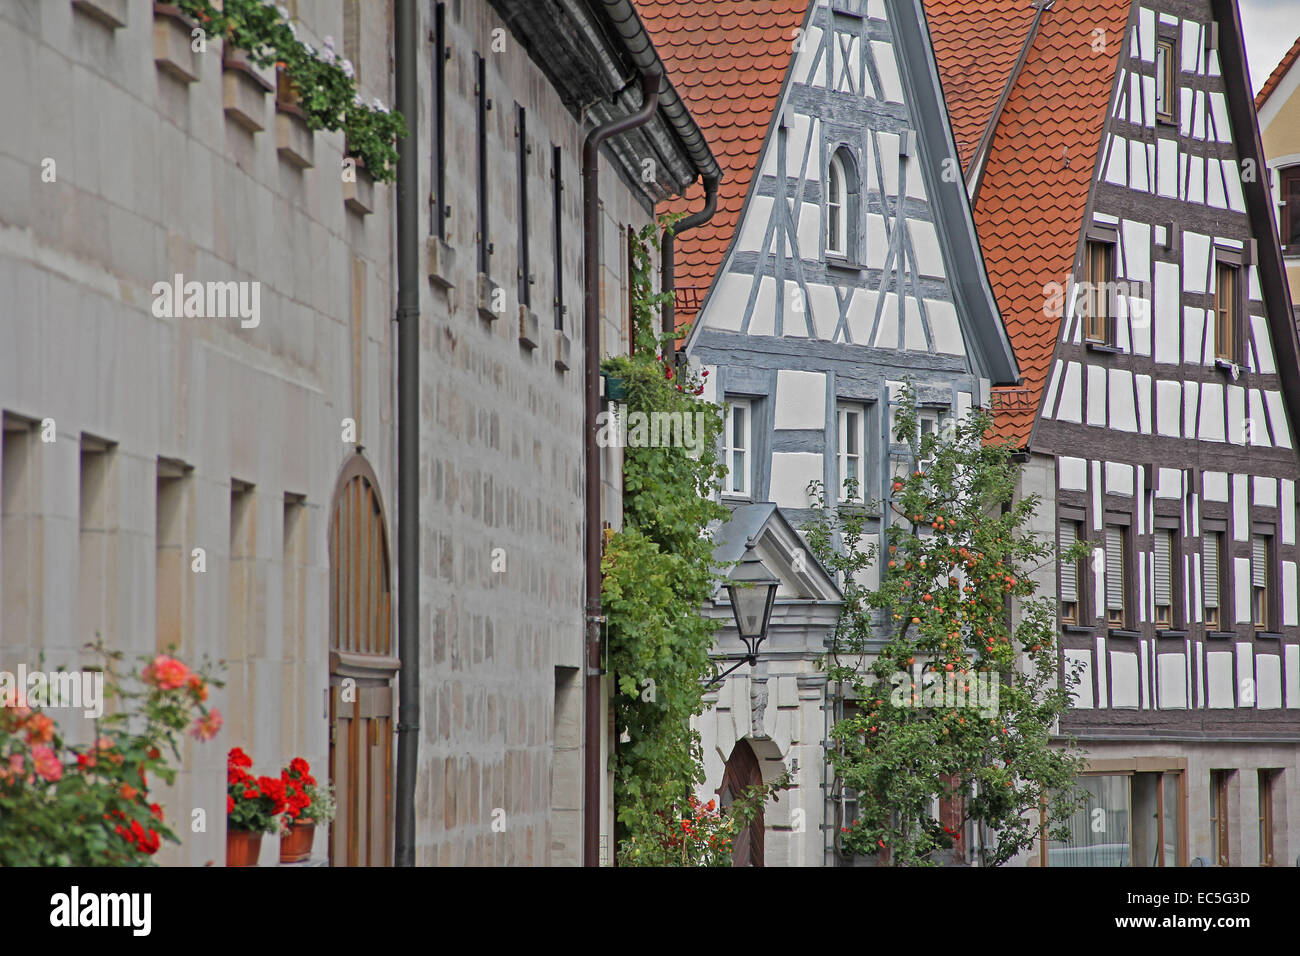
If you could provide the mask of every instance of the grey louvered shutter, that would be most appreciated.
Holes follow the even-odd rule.
[[[1267,569],[1268,556],[1267,539],[1255,536],[1252,540],[1252,562],[1251,566],[1252,578],[1252,584],[1254,588],[1267,588]]]
[[[1157,531],[1154,538],[1153,558],[1154,564],[1154,603],[1158,606],[1166,607],[1171,605],[1171,533],[1167,531]]]
[[[1124,606],[1123,588],[1124,584],[1123,561],[1123,531],[1117,528],[1106,528],[1106,607],[1111,610],[1122,610]]]
[[[1219,565],[1219,537],[1217,533],[1206,533],[1203,539],[1203,588],[1204,598],[1203,603],[1206,608],[1219,608],[1219,584],[1220,580]]]
[[[1077,602],[1077,572],[1078,562],[1072,558],[1063,558],[1061,562],[1060,581],[1060,600],[1066,602]],[[1060,526],[1060,550],[1062,554],[1072,547],[1076,542],[1075,526],[1073,522],[1062,522]]]

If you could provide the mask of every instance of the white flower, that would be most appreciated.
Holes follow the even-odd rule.
[[[297,37],[297,31],[295,26],[292,21],[287,21],[286,24],[292,36],[296,39]]]
[[[281,18],[286,21],[290,21],[290,12],[287,7],[282,4],[277,4],[276,7],[277,12]]]
[[[335,51],[330,47],[326,47],[321,52],[320,58],[323,63],[330,64],[334,63],[336,56]]]
[[[374,98],[372,101],[372,108],[383,113],[388,113],[388,109],[379,98]]]
[[[359,92],[354,94],[353,105],[360,107],[364,106],[364,102]]]
[[[340,65],[343,72],[350,80],[354,75],[354,69],[353,65],[349,59],[345,58],[341,60]]]
[[[304,48],[307,56],[311,57],[315,57],[315,50],[312,45],[308,43],[304,43]]]
[[[323,45],[326,50],[333,51],[335,46],[334,40],[332,36],[326,35],[323,40]]]

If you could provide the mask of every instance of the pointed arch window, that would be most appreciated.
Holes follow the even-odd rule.
[[[844,145],[833,152],[828,165],[826,180],[826,226],[825,247],[828,255],[853,260],[857,259],[857,224],[859,216],[859,193],[857,171],[851,150]]]

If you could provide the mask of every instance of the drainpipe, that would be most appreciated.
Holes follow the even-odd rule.
[[[415,791],[420,710],[418,605],[419,595],[419,457],[418,419],[419,407],[419,372],[418,165],[416,148],[419,106],[416,76],[417,54],[417,24],[415,0],[395,0],[395,39],[396,107],[405,119],[407,134],[399,143],[396,174],[398,290],[397,297],[398,355],[398,617],[399,694],[395,823],[395,866],[415,866]]]
[[[600,264],[599,173],[600,145],[607,139],[643,125],[655,114],[663,73],[652,69],[641,74],[642,104],[638,110],[589,131],[584,141],[582,167],[584,235],[584,423],[585,511],[584,544],[587,600],[586,627],[587,665],[584,680],[584,802],[583,861],[585,866],[599,866],[601,760],[600,751],[602,719],[601,696],[601,627],[603,623],[600,568],[602,545],[600,457],[598,443],[600,335]]]
[[[661,243],[661,273],[662,291],[672,297],[664,301],[661,312],[663,334],[668,335],[676,332],[675,308],[675,266],[674,257],[676,237],[709,221],[715,213],[719,178],[713,176],[704,178],[705,204],[702,209],[683,218],[671,230],[666,230]]]

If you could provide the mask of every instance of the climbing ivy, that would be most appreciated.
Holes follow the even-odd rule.
[[[729,514],[716,499],[716,487],[725,473],[717,454],[723,422],[721,408],[702,399],[703,375],[675,366],[672,335],[657,336],[654,322],[666,295],[653,293],[654,252],[659,248],[658,228],[652,223],[633,238],[632,301],[633,354],[604,360],[601,371],[626,384],[627,396],[607,419],[607,437],[617,436],[620,426],[629,425],[623,472],[623,528],[609,537],[602,563],[602,598],[607,621],[608,669],[615,675],[614,715],[619,736],[613,761],[619,859],[632,864],[664,863],[681,854],[679,847],[668,852],[664,837],[693,813],[685,803],[687,791],[704,780],[700,737],[689,721],[704,711],[703,681],[715,671],[709,655],[717,623],[700,614],[719,586],[721,570],[714,564],[712,535],[706,529]],[[631,427],[638,415],[690,416],[692,441],[635,448],[650,436]],[[716,834],[720,840],[733,829],[725,827]],[[659,224],[671,229],[672,218]]]

